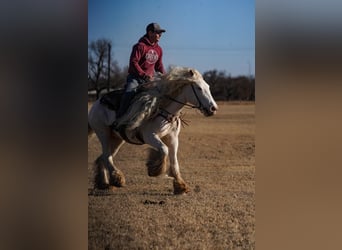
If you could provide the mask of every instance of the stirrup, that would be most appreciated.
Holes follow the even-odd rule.
[[[126,129],[127,125],[123,124],[119,124],[116,120],[110,127],[111,129],[117,132],[119,132]]]
[[[119,126],[117,125],[119,125],[117,121],[115,121],[111,124],[113,125],[110,125],[110,128],[113,130],[118,131],[119,130]]]

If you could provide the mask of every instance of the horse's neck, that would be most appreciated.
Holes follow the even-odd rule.
[[[164,109],[169,112],[169,113],[177,116],[178,115],[179,115],[182,110],[184,106],[184,104],[181,104],[186,102],[185,101],[185,97],[183,93],[181,93],[181,94],[174,98],[176,100],[182,103],[179,103],[175,101],[171,101]]]

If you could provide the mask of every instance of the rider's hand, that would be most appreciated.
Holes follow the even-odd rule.
[[[152,79],[152,77],[147,75],[145,75],[142,77],[145,82],[150,82]]]

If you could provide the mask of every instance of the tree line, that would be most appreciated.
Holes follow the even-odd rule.
[[[128,66],[120,68],[117,62],[113,57],[112,44],[110,40],[106,39],[100,39],[91,42],[88,46],[88,91],[95,91],[95,98],[98,99],[103,92],[108,92],[114,89],[123,88],[126,81]],[[242,101],[255,101],[255,78],[251,76],[244,76],[232,77],[224,72],[214,69],[205,72],[202,74],[204,79],[210,86],[212,94],[215,100]]]

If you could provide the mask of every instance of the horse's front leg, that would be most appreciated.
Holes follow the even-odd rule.
[[[152,147],[149,152],[148,159],[146,165],[148,169],[148,175],[151,176],[158,176],[165,172],[167,164],[168,148],[160,139],[155,133],[151,133],[151,134],[144,135],[144,141]]]
[[[169,175],[173,177],[174,177],[173,183],[174,189],[174,194],[182,194],[190,192],[190,189],[181,176],[179,166],[177,155],[178,149],[178,137],[179,131],[173,131],[175,132],[163,138],[164,143],[168,146],[169,150],[169,156],[170,164]]]

